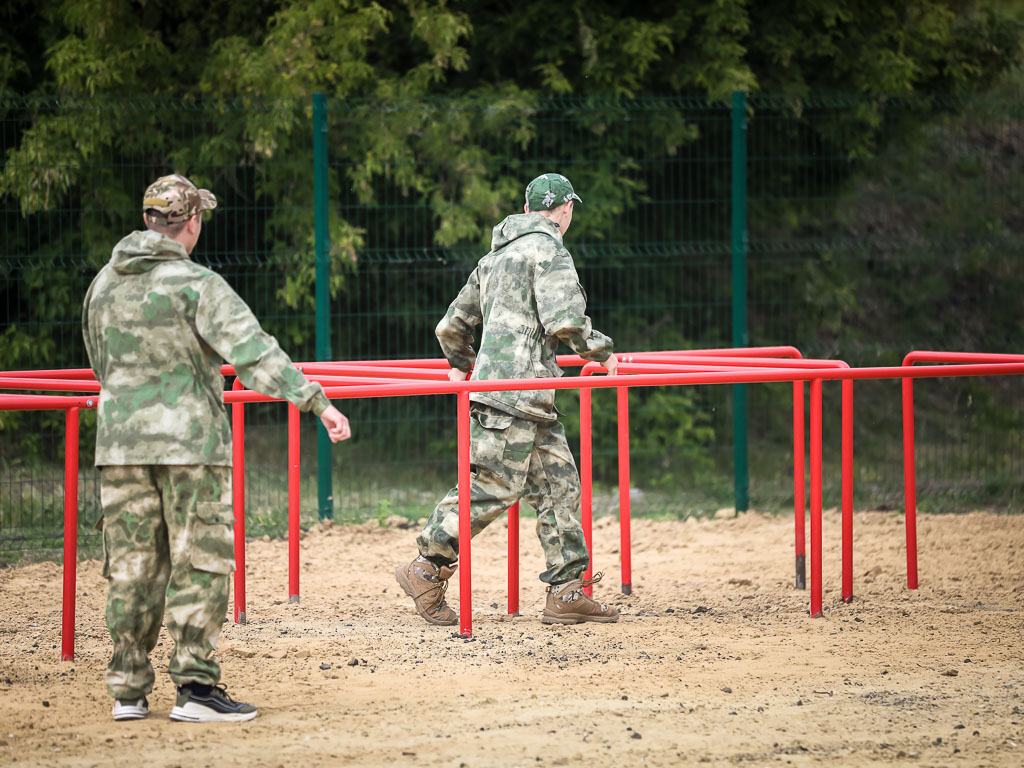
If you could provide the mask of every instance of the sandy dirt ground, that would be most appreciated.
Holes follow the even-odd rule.
[[[553,628],[539,623],[544,594],[535,576],[543,567],[531,520],[522,520],[522,616],[506,616],[506,526],[498,522],[473,541],[474,638],[422,623],[392,577],[395,566],[413,556],[415,531],[366,525],[313,530],[302,539],[302,602],[287,600],[287,543],[253,540],[248,547],[248,624],[226,624],[218,649],[230,693],[260,706],[260,717],[245,724],[181,724],[168,721],[174,690],[165,673],[169,644],[165,635],[154,656],[158,677],[149,720],[114,724],[102,682],[110,643],[103,622],[105,587],[96,560],[79,564],[77,659],[60,662],[60,569],[52,563],[0,570],[0,764],[51,766],[203,766],[388,765],[472,767],[515,766],[839,765],[1018,766],[1024,763],[1024,516],[982,513],[923,517],[919,522],[921,589],[905,589],[905,546],[901,515],[876,511],[856,514],[855,601],[845,606],[839,594],[839,516],[831,511],[825,518],[825,618],[808,616],[808,592],[793,589],[792,520],[753,513],[727,520],[633,521],[633,595],[619,594],[618,523],[609,517],[594,524],[597,565],[607,573],[595,596],[621,607],[619,624]]]

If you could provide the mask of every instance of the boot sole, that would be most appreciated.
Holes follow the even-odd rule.
[[[129,713],[119,713],[113,715],[113,719],[119,722],[145,719],[149,713],[147,711],[140,713],[133,712]]]
[[[443,621],[433,618],[420,608],[416,601],[411,582],[409,580],[404,571],[405,566],[396,569],[395,574],[396,580],[408,596],[413,599],[416,612],[426,621],[432,625],[445,626],[453,626],[458,624],[458,620],[448,621]]]
[[[553,616],[546,614],[542,614],[541,623],[548,624],[555,624],[570,625],[589,622],[604,623],[613,623],[618,621],[619,616],[597,616],[581,614],[568,614]]]
[[[188,702],[182,706],[174,706],[168,719],[179,722],[241,722],[250,720],[258,716],[258,710],[247,712],[221,712],[193,702]]]

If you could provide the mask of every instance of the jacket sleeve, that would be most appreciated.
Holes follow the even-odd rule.
[[[287,354],[283,352],[275,338],[264,331],[252,311],[222,277],[213,272],[200,294],[196,312],[196,328],[202,339],[228,363],[234,367],[238,376],[246,387],[269,396],[286,400],[295,405],[302,411],[312,411],[319,417],[330,405],[320,385],[309,381],[296,369]]]
[[[435,333],[445,356],[452,367],[468,373],[475,364],[476,354],[472,346],[474,338],[474,329],[482,322],[482,313],[480,305],[480,291],[478,270],[474,269],[465,285],[450,305],[446,314],[436,327]]]
[[[555,246],[550,254],[538,261],[535,273],[534,288],[539,318],[547,335],[558,337],[584,359],[603,362],[612,354],[613,345],[612,339],[593,328],[591,320],[586,314],[586,296],[580,284],[572,259],[567,250],[560,246]]]

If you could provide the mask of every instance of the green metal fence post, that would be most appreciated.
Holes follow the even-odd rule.
[[[327,149],[327,105],[325,93],[317,92],[312,98],[314,179],[315,251],[315,337],[316,357],[317,361],[329,361],[331,357],[330,327],[329,258],[330,250],[328,216]],[[332,457],[332,444],[326,430],[322,424],[318,424],[317,458],[318,478],[318,511],[320,519],[333,518]]]
[[[747,291],[747,150],[747,101],[745,92],[735,91],[732,95],[732,308],[733,346],[744,347],[749,345],[746,311]],[[734,486],[735,508],[738,513],[749,508],[748,429],[747,392],[746,385],[733,385],[734,391],[733,421],[734,425]]]

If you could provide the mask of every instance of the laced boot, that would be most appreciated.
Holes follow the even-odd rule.
[[[458,614],[447,605],[445,595],[448,585],[448,579],[454,574],[457,567],[455,564],[439,567],[423,557],[419,557],[407,565],[398,568],[395,573],[396,579],[406,593],[413,599],[417,613],[429,623],[437,625],[454,625],[458,623]]]
[[[590,621],[606,623],[615,622],[620,618],[617,609],[597,602],[584,593],[584,588],[601,580],[603,573],[598,573],[591,579],[574,579],[562,584],[548,585],[546,605],[540,621],[546,624],[576,624]]]

